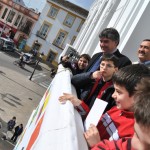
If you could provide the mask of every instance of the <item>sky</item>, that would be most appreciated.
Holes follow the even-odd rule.
[[[44,6],[46,0],[23,0],[27,7],[37,9],[40,11],[41,11]],[[90,9],[90,7],[95,0],[67,0],[75,4],[88,10]]]

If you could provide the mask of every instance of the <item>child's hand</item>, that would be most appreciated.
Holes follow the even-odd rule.
[[[67,62],[68,62],[69,58],[66,54],[65,56],[62,57],[62,61]]]
[[[71,94],[65,93],[63,93],[63,96],[60,96],[59,99],[60,102],[66,102],[68,100],[75,106],[79,106],[81,104],[81,100],[78,99],[78,98]]]
[[[84,133],[85,138],[89,146],[92,147],[97,144],[97,143],[101,141],[100,136],[98,130],[95,125],[91,124],[91,125],[88,130]]]
[[[102,75],[102,73],[99,69],[98,71],[93,72],[91,78],[94,79],[100,79]]]

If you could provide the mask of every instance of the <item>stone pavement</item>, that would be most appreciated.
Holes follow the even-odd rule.
[[[36,108],[40,101],[46,90],[46,89],[35,83],[31,81],[25,76],[10,69],[2,67],[0,67],[0,120],[2,123],[3,127],[4,128],[0,129],[0,137],[6,129],[6,124],[10,118],[11,119],[14,116],[16,116],[17,120],[16,125],[20,124],[21,122],[25,126],[34,108],[35,109]],[[6,149],[1,149],[2,148],[1,145],[0,146],[0,150],[8,150]],[[0,141],[0,144],[3,143],[4,142]],[[43,64],[43,67],[47,67],[46,65],[44,66]],[[3,145],[4,146],[5,142]]]

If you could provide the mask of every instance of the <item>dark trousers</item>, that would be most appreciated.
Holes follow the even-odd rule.
[[[19,135],[15,134],[14,134],[11,139],[11,141],[12,139],[15,143]]]

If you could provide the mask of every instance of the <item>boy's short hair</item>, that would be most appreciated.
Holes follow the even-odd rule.
[[[134,65],[130,65],[122,68],[115,73],[112,78],[113,83],[114,83],[121,86],[125,87],[125,88],[128,92],[130,97],[131,96],[134,94],[135,90],[135,88],[137,84],[140,80],[141,79],[146,76],[150,76],[150,70],[145,65],[141,64],[132,64]]]
[[[119,58],[112,54],[103,54],[102,59],[101,57],[101,61],[112,61],[115,67],[118,67],[119,62]]]
[[[99,34],[99,38],[107,38],[113,40],[111,41],[116,41],[119,45],[120,37],[120,36],[118,32],[115,28],[106,28]]]
[[[150,77],[148,77],[141,79],[141,82],[137,85],[136,90],[135,96],[134,97],[135,101],[134,110],[134,115],[137,123],[141,125],[145,128],[150,128]]]
[[[83,57],[84,58],[89,62],[91,58],[88,54],[84,54],[80,55],[79,59]]]

